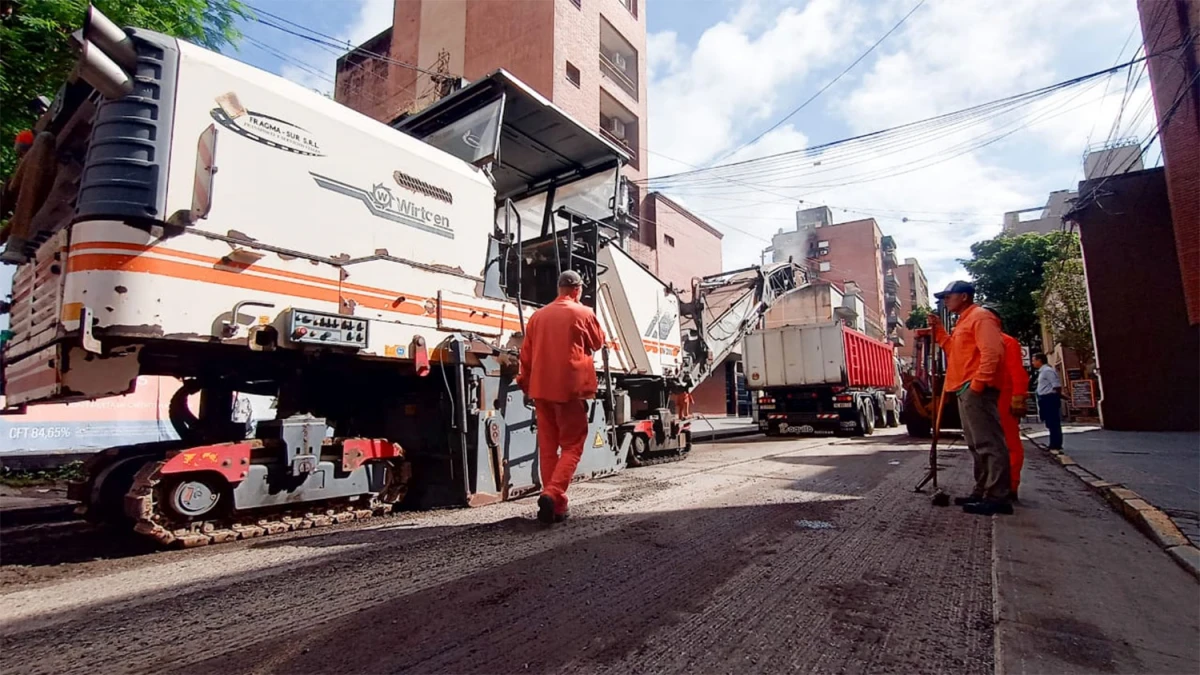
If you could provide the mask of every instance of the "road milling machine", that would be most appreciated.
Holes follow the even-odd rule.
[[[70,488],[87,517],[124,525],[165,545],[196,546],[370,517],[400,506],[481,505],[528,495],[539,488],[535,415],[515,381],[522,331],[532,311],[555,298],[558,272],[574,268],[585,280],[584,302],[595,309],[609,342],[595,358],[601,389],[589,408],[590,433],[576,479],[609,475],[628,465],[683,458],[690,447],[690,427],[667,404],[672,394],[690,390],[706,378],[776,298],[807,283],[802,270],[790,264],[751,268],[694,280],[686,301],[621,247],[634,230],[621,169],[630,157],[502,70],[460,89],[418,114],[384,125],[278,77],[174,38],[136,28],[120,29],[91,7],[76,40],[81,48],[78,68],[35,127],[36,141],[17,169],[3,259],[16,266],[3,374],[8,406],[86,400],[129,393],[141,374],[180,378],[185,384],[169,406],[178,441],[110,448],[88,462],[88,477]],[[252,438],[230,417],[237,392],[276,397],[276,419],[259,423]]]

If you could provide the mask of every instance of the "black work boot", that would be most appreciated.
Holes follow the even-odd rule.
[[[541,523],[550,524],[556,522],[555,509],[555,503],[553,498],[548,495],[544,494],[539,497],[537,502],[538,508],[537,518]]]
[[[965,506],[965,505],[979,502],[983,500],[982,495],[973,493],[965,497],[958,497],[954,498],[953,503],[959,506]]]
[[[1014,512],[1012,504],[1006,500],[985,499],[980,501],[963,505],[963,512],[979,515],[992,515],[1001,514],[1010,515]]]

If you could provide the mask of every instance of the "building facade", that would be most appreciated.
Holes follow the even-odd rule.
[[[902,339],[897,351],[907,365],[912,363],[915,353],[915,343],[911,336],[913,332],[903,325],[916,307],[931,307],[932,303],[927,279],[917,259],[913,258],[905,258],[903,264],[897,266],[894,272],[899,284],[898,294],[901,305],[898,311],[900,322],[896,332]]]
[[[1200,3],[1187,0],[1137,0],[1146,54],[1156,55],[1146,60],[1157,117],[1178,261],[1182,273],[1188,320],[1193,325],[1200,324],[1200,149],[1200,85],[1197,80],[1200,66]]]
[[[864,300],[867,335],[884,340],[889,334],[889,316],[895,322],[898,318],[898,284],[893,272],[896,262],[894,242],[884,236],[873,218],[833,224],[831,211],[826,206],[797,211],[797,228],[791,232],[780,231],[773,238],[769,251],[774,262],[794,261],[799,264],[807,264],[814,278],[845,284],[850,281],[856,284]]]
[[[1178,264],[1166,264],[1177,259],[1176,234],[1165,171],[1159,168],[1081,182],[1080,194],[1092,194],[1103,181],[1103,198],[1085,200],[1069,215],[1080,234],[1100,385],[1099,410],[1104,428],[1132,431],[1193,431],[1200,428],[1200,326],[1189,322],[1185,279]],[[1070,382],[1065,382],[1064,393],[1070,395]]]

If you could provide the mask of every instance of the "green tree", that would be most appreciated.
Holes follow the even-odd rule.
[[[973,278],[977,291],[977,301],[988,303],[1003,315],[1006,332],[1025,344],[1038,344],[1041,339],[1041,327],[1039,317],[1039,294],[1042,289],[1047,264],[1079,255],[1078,236],[1064,232],[1055,232],[1048,234],[1026,234],[1014,237],[1004,237],[978,242],[971,246],[971,258],[959,261]]]
[[[39,96],[53,97],[70,72],[76,60],[76,54],[70,43],[70,34],[82,26],[89,0],[0,0],[0,177],[7,177],[15,166],[16,158],[13,141],[18,131],[31,127],[36,119],[28,103]],[[97,9],[118,25],[145,28],[184,39],[214,50],[235,43],[241,37],[236,25],[238,20],[251,17],[241,0],[91,0]]]
[[[910,330],[914,330],[928,327],[928,316],[933,312],[930,307],[920,305],[913,308],[909,316],[905,322],[905,326]]]
[[[1050,263],[1047,269],[1046,280],[1043,290],[1039,295],[1041,322],[1054,341],[1073,350],[1083,363],[1090,364],[1094,356],[1094,347],[1084,271],[1082,258],[1070,257]]]

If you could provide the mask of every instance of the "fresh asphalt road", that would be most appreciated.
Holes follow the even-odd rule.
[[[891,431],[864,439],[748,439],[700,446],[685,462],[628,471],[608,479],[572,486],[572,520],[549,528],[534,522],[531,499],[478,509],[422,513],[195,550],[152,553],[71,522],[0,532],[0,672],[28,673],[197,671],[307,673],[750,672],[1198,672],[1200,635],[1196,582],[1066,474],[1032,451],[1021,494],[1027,503],[1014,517],[993,519],[930,506],[929,497],[911,492],[927,467],[926,447]],[[970,461],[954,446],[943,456],[943,485],[965,489]]]

